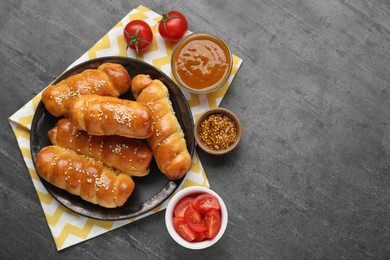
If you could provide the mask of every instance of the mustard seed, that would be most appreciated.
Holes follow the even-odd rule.
[[[234,143],[237,136],[237,128],[233,120],[228,116],[223,114],[217,113],[218,114],[213,114],[209,116],[200,124],[199,131],[199,135],[202,142],[209,148],[216,150],[223,150],[227,148]]]

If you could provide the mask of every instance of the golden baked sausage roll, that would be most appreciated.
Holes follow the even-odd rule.
[[[91,135],[116,135],[134,138],[144,139],[152,135],[152,118],[150,109],[144,104],[138,102],[112,97],[90,94],[75,98],[69,105],[69,117],[77,129],[86,131]]]
[[[132,83],[132,92],[137,101],[145,104],[149,107],[152,114],[153,126],[153,133],[147,140],[154,154],[155,159],[159,168],[169,179],[174,180],[179,179],[185,175],[188,172],[192,165],[191,157],[187,149],[186,142],[183,131],[174,113],[167,88],[160,80],[152,80],[149,75],[144,75],[140,74],[133,78]]]
[[[49,113],[57,117],[68,115],[68,111],[69,103],[76,97],[88,94],[95,94],[103,96],[112,96],[117,97],[130,89],[131,80],[130,76],[125,68],[121,64],[105,63],[94,69],[88,69],[78,74],[72,76],[46,88],[42,94],[42,101]]]
[[[85,131],[78,130],[72,123],[69,118],[63,118],[58,121],[57,125],[47,133],[52,144],[71,149],[79,153],[92,158],[96,160],[101,161],[108,166],[115,168],[131,176],[145,176],[149,173],[151,160],[153,156],[152,151],[146,141],[142,140],[117,136],[94,136],[90,135]]]
[[[122,206],[133,192],[135,184],[131,177],[122,173],[118,173],[98,162],[88,157],[78,154],[72,150],[56,146],[49,146],[43,148],[38,154],[35,164],[38,174],[48,182],[59,188],[67,191],[72,194],[77,195],[89,202],[108,208],[113,208]]]

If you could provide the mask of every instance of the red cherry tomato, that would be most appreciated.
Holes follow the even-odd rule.
[[[159,21],[159,24],[158,29],[161,36],[166,40],[170,42],[177,42],[183,37],[187,30],[188,26],[187,20],[183,14],[177,11],[171,11],[163,14],[163,18]]]
[[[205,232],[204,233],[206,238],[210,238],[211,239],[215,237],[218,233],[221,227],[221,215],[219,210],[215,209],[209,209],[204,216],[204,220],[207,228]]]
[[[184,216],[185,223],[186,222],[190,229],[196,232],[202,232],[206,230],[206,226],[204,221],[201,215],[192,205],[190,203],[185,211]]]
[[[210,209],[214,209],[219,210],[220,208],[220,206],[217,198],[209,194],[204,194],[197,196],[192,203],[196,210],[197,209],[200,213],[204,214]]]
[[[124,30],[124,37],[127,44],[126,48],[130,47],[131,49],[135,50],[137,54],[140,52],[144,51],[149,48],[153,40],[153,34],[151,29],[149,25],[145,22],[141,20],[133,20],[127,24]]]
[[[174,209],[174,216],[177,217],[184,217],[185,210],[187,209],[188,205],[192,203],[194,199],[195,198],[189,197],[184,197],[186,198],[182,198],[176,205]]]
[[[182,217],[174,217],[173,220],[173,224],[176,231],[181,237],[187,241],[191,242],[192,241],[197,237],[196,233],[190,229]]]

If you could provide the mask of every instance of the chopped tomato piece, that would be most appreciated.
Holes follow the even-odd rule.
[[[174,217],[173,220],[173,224],[176,231],[181,237],[187,241],[191,242],[192,241],[197,237],[197,234],[188,227],[188,226],[182,217]]]
[[[218,233],[221,227],[221,215],[219,210],[215,209],[210,209],[205,213],[204,218],[204,220],[207,228],[205,232],[204,233],[206,237],[211,239],[215,237]]]
[[[204,233],[205,232],[197,232],[196,234],[196,238],[192,241],[196,242],[200,242],[203,241],[206,237]]]
[[[201,214],[191,205],[190,203],[185,211],[184,216],[185,223],[186,222],[190,229],[196,232],[202,232],[206,230],[206,226]]]
[[[188,205],[192,203],[194,199],[195,198],[189,197],[184,197],[177,203],[174,209],[174,216],[177,217],[184,217],[185,210],[187,209]]]
[[[220,206],[217,198],[209,194],[201,194],[195,198],[192,204],[200,213],[204,214],[210,209],[214,209],[219,210],[220,208]]]

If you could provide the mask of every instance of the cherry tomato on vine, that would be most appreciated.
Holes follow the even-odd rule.
[[[133,20],[127,24],[124,30],[124,37],[127,44],[126,49],[130,47],[131,49],[135,50],[137,54],[140,52],[144,51],[149,48],[153,40],[153,34],[151,29],[149,25],[145,22],[141,20]]]
[[[163,17],[159,22],[159,24],[158,29],[161,36],[166,40],[174,43],[178,41],[183,37],[187,30],[188,26],[187,20],[183,14],[177,11],[171,11],[162,15]]]

